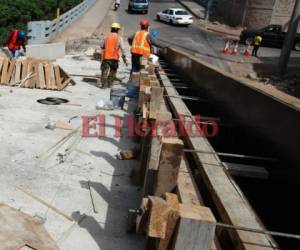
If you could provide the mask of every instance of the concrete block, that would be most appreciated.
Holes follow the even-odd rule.
[[[63,43],[51,43],[49,44],[26,45],[27,50],[26,55],[29,58],[39,59],[46,60],[54,60],[61,57],[65,56],[65,44]]]

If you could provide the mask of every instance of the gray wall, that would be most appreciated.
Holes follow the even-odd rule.
[[[299,130],[300,126],[300,110],[291,104],[285,103],[281,100],[274,98],[266,92],[248,86],[247,80],[239,79],[226,73],[214,68],[198,59],[189,56],[184,53],[171,48],[165,50],[164,55],[166,59],[184,75],[193,81],[194,86],[205,89],[213,99],[222,104],[222,110],[228,113],[235,119],[246,125],[253,124],[258,126],[252,129],[254,133],[258,133],[270,144],[274,146],[274,150],[278,153],[278,157],[283,157],[284,160],[290,161],[292,165],[296,165],[300,163],[300,134]]]

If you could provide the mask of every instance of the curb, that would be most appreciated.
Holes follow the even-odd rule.
[[[184,3],[180,0],[178,0],[176,1],[189,11],[192,15],[198,19],[204,19],[201,17],[197,14],[190,8]]]

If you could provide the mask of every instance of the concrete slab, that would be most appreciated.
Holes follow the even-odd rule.
[[[65,44],[63,43],[51,43],[49,44],[27,45],[26,48],[27,49],[26,56],[30,58],[46,60],[53,60],[64,57],[66,53]]]
[[[58,129],[52,130],[44,129],[49,120],[54,121],[60,120],[66,122],[72,117],[77,117],[70,122],[73,127],[81,126],[81,116],[98,114],[95,108],[97,100],[109,100],[109,89],[104,90],[82,81],[81,77],[75,77],[77,84],[69,87],[61,92],[57,92],[44,90],[0,87],[0,145],[1,149],[0,156],[0,202],[27,213],[45,220],[45,228],[61,249],[84,250],[109,249],[138,250],[143,248],[144,238],[134,234],[130,235],[125,234],[127,209],[139,207],[139,190],[130,184],[129,176],[131,169],[139,163],[135,161],[118,161],[115,157],[119,150],[131,148],[136,146],[132,139],[127,137],[118,138],[114,136],[114,115],[124,116],[129,114],[127,104],[124,110],[102,111],[106,118],[106,137],[100,138],[81,138],[77,147],[63,163],[59,163],[57,153],[65,154],[65,148],[61,148],[47,159],[37,159],[36,156],[46,151],[70,132]],[[87,74],[94,75],[99,74],[100,63],[89,59],[83,55],[69,55],[57,61],[68,73]],[[67,98],[73,103],[81,104],[81,106],[71,106],[67,105],[51,106],[39,104],[35,100],[49,96]],[[75,221],[70,221],[19,190],[18,186],[49,203],[73,218]],[[93,211],[87,180],[95,193],[95,202],[100,211],[96,215]],[[127,81],[129,69],[121,65],[119,77]]]

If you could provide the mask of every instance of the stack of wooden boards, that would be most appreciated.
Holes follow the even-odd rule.
[[[54,64],[49,61],[41,60],[37,60],[24,58],[12,59],[5,57],[0,57],[0,79],[1,77],[0,85],[16,86],[18,87],[33,88],[51,90],[56,90],[61,91],[70,84],[74,85],[75,83],[65,71],[59,66]]]

